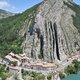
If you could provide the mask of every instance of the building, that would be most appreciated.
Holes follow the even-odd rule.
[[[18,66],[20,66],[21,62],[20,58],[21,60],[21,57],[20,56],[11,52],[10,54],[9,52],[8,56],[7,54],[3,60],[3,63],[7,65],[8,67],[8,65],[12,65],[13,67],[13,65]]]
[[[16,66],[9,66],[9,72],[12,73],[20,72],[21,70],[21,68]]]

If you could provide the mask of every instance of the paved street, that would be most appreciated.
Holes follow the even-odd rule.
[[[49,70],[45,70],[47,69],[43,70],[32,69],[24,68],[25,67],[22,68],[23,70],[32,72],[43,73],[43,74],[46,73],[46,74],[50,73],[54,73],[59,72],[63,70],[69,65],[73,62],[71,61],[67,61],[69,62],[64,63],[66,62],[62,63],[64,65],[60,65],[59,67],[52,70],[53,69]]]

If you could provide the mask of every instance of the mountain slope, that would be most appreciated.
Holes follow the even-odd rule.
[[[34,59],[41,59],[45,61],[52,62],[56,62],[63,61],[69,54],[69,56],[74,54],[79,53],[80,49],[80,14],[80,6],[79,6],[72,2],[72,0],[45,0],[45,1],[37,5],[26,11],[21,14],[16,15],[5,19],[0,20],[0,48],[1,54],[5,54],[11,51],[15,52],[16,53],[22,53],[22,52],[27,54],[28,56],[33,58]]]
[[[33,24],[33,20],[35,16],[36,10],[39,4],[37,5],[36,5],[33,7],[27,10],[21,14],[17,14],[17,15],[6,18],[0,20],[0,53],[1,57],[2,57],[12,51],[15,53],[22,53],[22,51],[21,44],[25,37],[24,37],[26,33],[25,32],[27,31],[27,27],[29,27],[26,25],[32,26],[31,25]],[[27,23],[31,22],[30,23],[30,24]]]
[[[3,18],[5,18],[13,15],[15,15],[7,11],[0,9],[0,19]]]
[[[49,62],[55,62],[53,61],[58,62],[63,61],[68,55],[72,55],[78,53],[79,53],[80,49],[80,25],[79,27],[80,23],[79,21],[80,19],[80,13],[79,15],[80,8],[79,6],[72,2],[72,0],[46,0],[45,2],[44,0],[44,4],[43,2],[38,9],[38,12],[35,19],[35,25],[33,27],[33,34],[31,30],[29,30],[26,37],[26,41],[22,44],[24,44],[24,52],[28,54],[28,56],[29,56],[35,59],[39,59],[39,58]]]

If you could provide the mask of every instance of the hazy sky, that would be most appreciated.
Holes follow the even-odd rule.
[[[0,0],[0,9],[3,9],[14,13],[18,13],[23,11],[38,3],[44,0]],[[80,4],[80,0],[73,0],[78,4]]]
[[[73,0],[74,2],[80,5],[80,0]]]

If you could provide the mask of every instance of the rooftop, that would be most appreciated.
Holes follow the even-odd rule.
[[[6,56],[5,57],[5,58],[11,61],[18,61],[18,60],[9,55],[8,55]]]
[[[17,67],[16,65],[16,67],[12,66],[9,66],[9,69],[13,69],[19,71],[21,70],[21,67]]]

